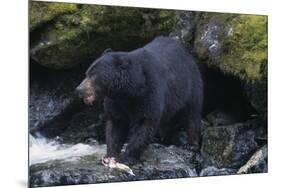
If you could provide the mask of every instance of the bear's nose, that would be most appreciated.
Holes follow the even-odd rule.
[[[83,94],[81,88],[78,86],[75,90],[77,94],[80,98],[83,98]]]

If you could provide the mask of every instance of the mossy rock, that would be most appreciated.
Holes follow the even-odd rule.
[[[250,103],[261,117],[266,119],[267,115],[267,79],[268,49],[267,16],[234,14],[214,13],[202,13],[195,31],[194,50],[201,61],[209,66],[220,70],[225,74],[234,76],[240,79]]]
[[[194,46],[198,56],[211,66],[217,67],[224,72],[238,77],[248,82],[254,82],[264,80],[267,76],[267,36],[268,38],[267,29],[267,16],[247,15],[230,14],[208,13],[203,13],[197,26],[197,31]]]
[[[254,129],[250,128],[254,125],[246,123],[245,124],[241,123],[237,123],[237,124],[207,128],[203,133],[201,152],[205,162],[204,164],[208,166],[209,165],[214,166],[218,168],[237,168],[243,165],[254,152],[258,148],[258,144],[255,140],[259,134]]]
[[[168,10],[162,10],[139,8],[110,6],[94,5],[76,5],[76,11],[70,13],[68,12],[55,17],[51,21],[32,31],[31,36],[31,58],[40,64],[47,67],[55,69],[65,69],[74,67],[82,63],[89,62],[96,58],[107,48],[111,48],[114,50],[129,50],[140,47],[153,38],[158,35],[165,35],[170,32],[175,23],[175,16],[174,11]]]
[[[31,1],[30,4],[30,9],[29,19],[30,29],[32,30],[41,25],[53,19],[57,16],[66,13],[70,13],[77,10],[77,6],[76,4],[64,3],[57,3],[39,2],[35,2]]]
[[[242,78],[250,81],[254,81],[264,79],[267,77],[267,61],[268,59],[267,54],[268,50],[267,45],[267,16],[256,16],[243,15],[233,18],[230,24],[233,25],[233,32],[230,36],[223,41],[225,46],[225,52],[222,57],[221,64],[222,62],[225,66],[226,71],[231,72],[235,75],[237,75]]]

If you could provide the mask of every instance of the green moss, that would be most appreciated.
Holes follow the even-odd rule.
[[[225,71],[234,74],[242,79],[250,82],[254,82],[265,78],[267,73],[265,69],[268,60],[267,53],[268,52],[267,47],[268,40],[267,39],[267,16],[239,15],[232,19],[230,23],[228,23],[228,29],[232,30],[228,37],[223,41],[224,49],[220,63],[223,65]]]
[[[34,1],[30,2],[30,10],[29,14],[30,24],[30,29],[32,30],[42,24],[51,20],[55,17],[61,14],[65,13],[69,13],[74,11],[77,10],[77,6],[76,4],[64,3],[57,3],[37,2],[32,2]]]
[[[195,46],[199,57],[205,60],[211,66],[215,66],[224,72],[239,77],[239,78],[248,82],[253,82],[265,79],[267,75],[267,18],[266,16],[232,14],[216,13],[203,13],[197,26],[197,31],[199,34],[196,39]],[[209,40],[217,40],[221,48],[219,55],[210,53]],[[211,39],[203,39],[201,38],[210,27],[214,27],[215,33]]]
[[[71,13],[63,14],[58,16],[48,24],[40,32],[41,38],[47,39],[48,43],[42,46],[37,45],[33,51],[32,58],[42,65],[57,69],[71,68],[90,59],[96,58],[105,48],[111,48],[114,50],[130,50],[141,46],[153,38],[158,35],[167,35],[171,30],[175,23],[175,16],[174,11],[150,9],[125,7],[119,7],[95,5],[80,5],[78,9]]]

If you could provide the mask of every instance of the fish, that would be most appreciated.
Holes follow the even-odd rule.
[[[104,166],[111,168],[116,169],[120,171],[123,171],[133,176],[135,176],[135,175],[130,167],[122,163],[117,162],[115,158],[113,157],[106,157],[102,159],[101,162]]]

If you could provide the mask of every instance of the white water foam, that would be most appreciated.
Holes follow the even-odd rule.
[[[101,149],[94,146],[78,143],[80,144],[71,145],[61,144],[56,141],[50,140],[47,139],[41,136],[40,136],[36,138],[31,135],[29,135],[30,144],[29,153],[30,154],[29,161],[30,165],[47,162],[47,161],[56,160],[74,160],[78,159],[83,156],[95,154],[93,153],[102,153]]]

